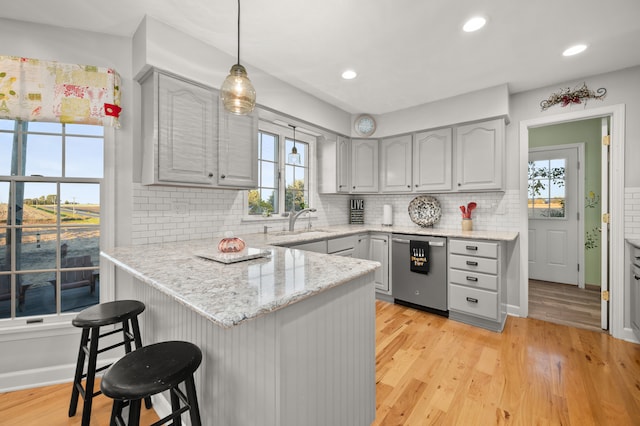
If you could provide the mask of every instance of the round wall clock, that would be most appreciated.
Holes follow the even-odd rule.
[[[355,130],[358,135],[367,137],[371,135],[375,132],[376,128],[376,123],[373,117],[365,114],[360,116],[356,119],[354,124]]]

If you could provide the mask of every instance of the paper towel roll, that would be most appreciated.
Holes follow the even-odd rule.
[[[392,206],[387,204],[383,206],[383,219],[382,224],[385,225],[391,226],[392,224]]]

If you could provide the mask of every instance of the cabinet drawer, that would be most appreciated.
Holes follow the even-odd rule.
[[[638,266],[639,268],[640,266],[640,248],[634,247],[632,247],[632,260],[633,264]]]
[[[480,288],[497,291],[498,287],[498,277],[495,275],[490,275],[481,273],[451,269],[449,271],[449,280],[451,283],[469,286],[471,287]]]
[[[497,258],[498,254],[498,244],[493,242],[483,242],[472,240],[459,240],[451,239],[449,242],[449,247],[450,253],[464,254],[492,258]]]
[[[450,267],[467,271],[477,272],[489,274],[497,274],[498,270],[498,261],[495,259],[491,259],[471,256],[451,255],[450,258]]]
[[[327,241],[328,247],[327,253],[333,253],[346,250],[355,248],[356,238],[355,236],[348,236],[344,237],[330,239]]]
[[[474,315],[494,320],[498,320],[498,294],[494,292],[466,287],[453,284],[449,284],[449,309]]]

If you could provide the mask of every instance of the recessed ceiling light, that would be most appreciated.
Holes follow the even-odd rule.
[[[353,70],[345,70],[342,74],[342,78],[348,80],[349,80],[353,79],[357,77],[357,73]]]
[[[463,29],[466,32],[473,32],[478,30],[482,28],[486,23],[486,19],[482,17],[474,17],[470,19],[464,24]]]
[[[563,56],[572,56],[580,53],[586,50],[587,46],[583,44],[579,44],[571,47],[570,47],[563,52]]]

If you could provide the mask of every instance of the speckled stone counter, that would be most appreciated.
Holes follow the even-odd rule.
[[[271,312],[371,272],[378,268],[380,263],[364,260],[338,257],[268,245],[268,241],[260,235],[244,237],[249,247],[264,248],[270,253],[268,257],[227,264],[198,257],[196,253],[216,253],[217,241],[197,241],[118,248],[102,253],[102,256],[141,281],[150,285],[192,309],[220,326],[229,327],[262,314]]]

